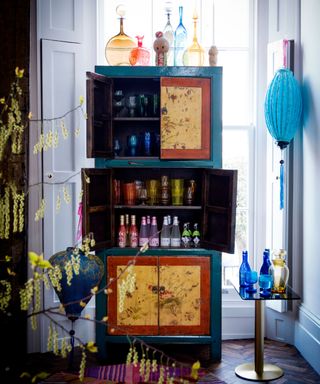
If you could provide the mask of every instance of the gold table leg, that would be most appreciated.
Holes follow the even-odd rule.
[[[264,364],[264,316],[265,300],[255,300],[255,362],[242,364],[236,367],[235,371],[236,375],[240,377],[248,380],[257,381],[265,381],[274,380],[280,378],[283,374],[283,370],[275,365],[271,364]]]

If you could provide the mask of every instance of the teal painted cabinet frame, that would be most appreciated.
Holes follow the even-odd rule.
[[[107,283],[107,259],[109,255],[116,256],[136,255],[137,250],[128,248],[116,248],[116,231],[118,226],[117,215],[129,207],[116,206],[112,200],[112,180],[136,171],[138,176],[142,169],[151,175],[162,170],[175,175],[181,170],[184,174],[198,177],[200,195],[198,206],[192,207],[193,213],[182,207],[186,214],[195,215],[202,225],[203,239],[202,248],[192,249],[155,249],[147,251],[146,255],[165,256],[186,255],[191,257],[204,256],[210,258],[210,308],[206,309],[210,312],[210,335],[146,336],[137,336],[148,343],[205,344],[210,346],[212,360],[220,360],[221,356],[221,251],[233,253],[234,243],[237,172],[221,170],[222,162],[222,68],[218,67],[120,67],[98,66],[95,69],[96,74],[88,74],[87,97],[88,119],[88,140],[87,157],[95,157],[95,170],[83,170],[83,181],[89,175],[92,180],[88,186],[84,181],[84,210],[83,233],[102,231],[101,238],[96,249],[106,267],[106,272],[100,286],[104,287]],[[135,158],[128,157],[118,158],[114,155],[113,144],[116,128],[112,125],[118,119],[112,116],[113,90],[113,82],[136,79],[159,79],[163,77],[186,78],[203,78],[210,79],[210,148],[210,155],[208,159],[162,159],[158,156]],[[108,346],[113,343],[129,343],[126,336],[107,334],[105,325],[99,324],[96,327],[96,340],[101,358],[108,357]],[[96,296],[96,315],[98,320],[107,315],[107,295],[101,294]],[[173,208],[153,207],[155,212]],[[95,138],[95,129],[100,129],[101,135]],[[98,108],[94,103],[99,97],[100,103]],[[98,190],[101,198],[93,196]],[[140,212],[141,207],[134,207]],[[97,147],[92,149],[96,141]],[[223,233],[218,233],[221,227]]]

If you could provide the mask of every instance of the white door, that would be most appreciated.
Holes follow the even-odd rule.
[[[44,121],[42,133],[46,134],[51,130],[58,132],[59,143],[57,147],[43,152],[43,166],[44,196],[46,204],[44,223],[44,255],[46,259],[55,253],[75,245],[78,222],[78,208],[81,189],[81,178],[80,173],[81,167],[86,166],[86,150],[85,119],[82,113],[78,110],[56,120],[50,121],[45,120],[62,116],[79,104],[80,95],[85,96],[85,69],[81,67],[81,52],[82,46],[78,44],[48,40],[42,40],[42,60],[41,64],[42,76],[42,114]],[[76,320],[75,325],[76,335],[85,341],[94,339],[94,328],[91,322],[80,320]],[[59,300],[53,290],[45,290],[44,303],[45,308],[59,305]],[[44,319],[41,350],[46,351],[46,336],[48,320]],[[92,318],[94,315],[94,303],[92,299],[83,311],[82,315],[89,314]],[[60,316],[55,317],[66,329],[71,329],[71,321]],[[56,209],[57,196],[60,195],[61,203],[60,211]],[[65,199],[66,194],[71,200]]]

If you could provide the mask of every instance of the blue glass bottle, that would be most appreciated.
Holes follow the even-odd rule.
[[[183,54],[186,48],[187,42],[187,31],[182,22],[183,11],[183,7],[179,5],[179,13],[180,21],[175,31],[174,38],[174,65],[177,66],[182,66],[183,64]]]
[[[260,275],[265,274],[265,275],[269,274],[269,267],[271,266],[270,255],[270,251],[269,249],[265,249],[263,253],[263,261],[262,265],[260,269]]]
[[[242,287],[247,287],[248,285],[245,278],[246,272],[252,271],[248,261],[248,253],[245,249],[242,253],[242,262],[239,269],[239,286]]]

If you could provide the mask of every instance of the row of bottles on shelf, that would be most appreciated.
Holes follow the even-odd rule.
[[[200,66],[204,65],[204,50],[198,41],[197,32],[198,13],[195,8],[192,16],[193,22],[193,36],[191,45],[188,47],[188,33],[183,23],[183,7],[179,5],[179,23],[174,31],[170,19],[172,11],[171,4],[167,3],[165,9],[167,20],[163,30],[156,33],[156,38],[153,44],[153,48],[155,52],[155,65],[160,66],[171,65],[180,66],[184,65],[195,66]],[[123,22],[126,11],[124,6],[121,5],[116,8],[116,12],[120,18],[120,30],[118,34],[109,39],[106,45],[105,52],[106,59],[109,65],[150,65],[151,53],[146,47],[143,47],[143,40],[144,36],[136,36],[137,42],[124,32]],[[216,65],[216,57],[213,63],[210,59],[210,49],[209,51],[209,61],[210,65]]]
[[[239,269],[239,282],[240,288],[245,288],[248,293],[255,293],[256,291],[253,285],[259,281],[260,291],[260,295],[267,297],[271,295],[271,293],[283,293],[285,292],[289,276],[289,270],[286,264],[286,251],[282,249],[273,252],[273,258],[271,262],[270,257],[270,250],[265,248],[263,255],[263,260],[258,277],[258,272],[251,269],[248,259],[248,253],[245,249],[242,253],[242,262]]]
[[[144,246],[145,243],[148,243],[150,247],[154,248],[159,247],[170,248],[168,247],[177,248],[192,248],[190,247],[198,248],[200,245],[200,233],[198,223],[193,223],[193,230],[190,229],[190,223],[184,223],[182,234],[181,234],[179,222],[177,215],[173,217],[173,222],[171,225],[171,216],[169,215],[163,217],[162,229],[159,231],[156,216],[142,216],[141,221],[140,230],[138,230],[136,219],[136,215],[131,215],[131,219],[129,223],[129,214],[120,215],[120,224],[118,234],[118,246],[121,248],[128,247],[135,248]]]
[[[141,118],[160,117],[159,104],[159,94],[157,93],[149,94],[145,93],[141,94],[125,93],[123,89],[116,88],[113,94],[113,103],[114,117],[120,118],[122,117]]]
[[[175,178],[169,179],[168,175],[162,175],[160,179],[150,179],[145,181],[137,180],[130,182],[125,182],[115,179],[113,181],[113,187],[114,201],[116,205],[123,203],[126,205],[134,205],[138,204],[155,206],[160,204],[164,206],[170,205],[170,203],[174,206],[182,206],[185,202],[185,205],[193,205],[195,201],[196,183],[194,179],[179,179]]]

